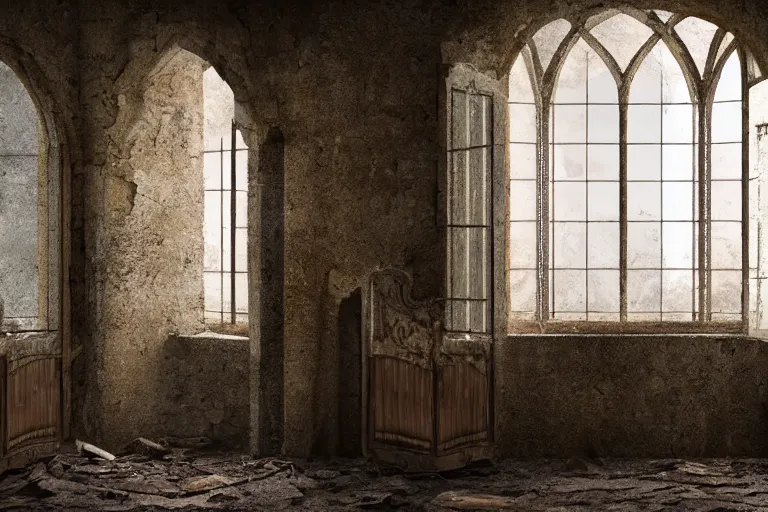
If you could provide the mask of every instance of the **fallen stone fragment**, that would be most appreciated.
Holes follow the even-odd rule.
[[[88,464],[86,465],[78,465],[73,467],[72,470],[74,473],[78,473],[92,475],[102,475],[112,473],[114,472],[114,469],[109,467],[97,465]]]
[[[449,491],[440,494],[432,500],[432,504],[439,507],[443,507],[456,510],[470,510],[481,511],[502,510],[515,508],[514,498],[484,494],[471,494],[453,491]]]
[[[237,481],[221,475],[213,474],[189,479],[180,487],[185,491],[189,493],[198,493],[205,492],[223,487],[229,486],[237,483]],[[246,480],[244,478],[241,482]]]
[[[48,476],[46,465],[41,462],[36,464],[28,478],[31,481],[37,481],[47,476]]]
[[[79,453],[91,456],[96,456],[110,461],[115,460],[116,456],[91,444],[76,440],[76,445]]]
[[[148,439],[141,437],[139,437],[127,445],[126,449],[134,454],[143,455],[156,459],[160,459],[171,451],[162,445]]]

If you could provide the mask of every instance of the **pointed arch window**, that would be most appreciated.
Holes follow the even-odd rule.
[[[509,106],[508,316],[512,332],[745,332],[749,310],[748,207],[748,134],[746,112],[749,85],[761,79],[756,61],[724,30],[703,20],[671,13],[628,9],[606,11],[586,19],[557,20],[540,29],[528,41],[511,68],[509,79]]]

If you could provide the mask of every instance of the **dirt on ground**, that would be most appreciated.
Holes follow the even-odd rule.
[[[311,510],[316,511],[357,510],[422,510],[426,511],[469,510],[556,511],[564,510],[661,511],[685,510],[714,511],[768,510],[768,460],[745,459],[689,460],[590,460],[586,459],[489,462],[442,474],[410,473],[364,460],[298,460],[282,458],[256,459],[239,454],[210,452],[192,448],[168,448],[148,442],[137,442],[130,453],[107,460],[81,449],[80,453],[62,453],[41,460],[24,469],[8,471],[0,479],[0,510],[38,511],[51,510],[120,511],[199,510]]]

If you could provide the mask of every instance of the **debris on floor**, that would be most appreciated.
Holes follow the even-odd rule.
[[[409,474],[361,460],[294,460],[279,458],[254,459],[244,455],[197,450],[199,443],[186,443],[194,447],[178,448],[172,443],[138,439],[112,460],[93,455],[94,451],[80,443],[81,453],[62,453],[37,462],[24,469],[9,471],[0,477],[0,511],[82,510],[87,511],[232,510],[397,510],[454,511],[513,510],[517,511],[572,510],[670,511],[691,510],[764,510],[768,500],[768,460],[749,459],[684,461],[680,460],[526,461],[510,461],[474,466],[444,474]]]

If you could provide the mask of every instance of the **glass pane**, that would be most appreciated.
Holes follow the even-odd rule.
[[[664,105],[662,110],[663,138],[663,143],[693,143],[693,109],[691,105]]]
[[[537,143],[536,115],[536,109],[535,105],[518,104],[509,104],[508,109],[510,133],[510,142]],[[463,146],[454,146],[454,150],[458,147],[465,147]]]
[[[691,97],[689,88],[680,64],[665,44],[661,43],[658,46],[658,56],[662,69],[663,80],[662,83],[662,101],[669,104],[674,103],[691,103]]]
[[[674,29],[685,44],[699,71],[699,75],[703,75],[712,40],[718,28],[711,23],[694,17],[688,17],[676,25]]]
[[[248,283],[247,274],[237,274],[235,278],[236,283],[235,294],[236,306],[235,304],[236,312],[243,313],[248,313]]]
[[[635,74],[631,84],[629,100],[630,103],[646,103],[657,104],[661,103],[661,85],[662,81],[661,70],[661,53],[660,46],[664,46],[664,42],[658,42],[654,48],[645,58]]]
[[[451,154],[453,165],[453,171],[450,177],[450,207],[448,211],[448,220],[450,224],[469,224],[469,219],[468,202],[467,198],[469,191],[468,187],[469,169],[469,151],[458,151]]]
[[[652,313],[660,311],[661,303],[661,270],[627,270],[627,306],[628,312],[643,313]]]
[[[582,269],[586,267],[586,231],[587,227],[586,223],[563,223],[555,222],[553,225],[553,247],[551,248],[554,258],[553,267],[557,269],[567,268]]]
[[[652,34],[652,30],[635,19],[623,13],[619,13],[593,28],[591,32],[595,37],[612,55],[622,70],[626,69],[633,57]]]
[[[712,179],[726,179],[739,180],[742,176],[742,143],[734,143],[732,144],[716,144],[711,146],[712,170]]]
[[[729,222],[712,222],[711,227],[711,235],[712,269],[742,269],[742,227],[741,223]]]
[[[487,229],[472,228],[468,230],[468,249],[467,262],[468,284],[467,298],[480,299],[487,299],[487,257],[488,253],[487,249],[488,233]]]
[[[559,145],[557,144],[553,146],[553,164],[554,178],[556,181],[565,180],[586,180],[586,145],[582,144],[570,145]]]
[[[689,180],[693,181],[696,177],[694,162],[694,144],[689,145],[664,145],[662,148],[662,174],[664,180]]]
[[[618,103],[618,91],[616,82],[608,67],[600,56],[589,46],[587,50],[588,66],[588,98],[590,103]]]
[[[537,149],[535,144],[518,144],[512,143],[510,146],[510,154],[509,159],[510,175],[511,179],[535,179],[537,174]]]
[[[740,101],[742,97],[741,64],[737,52],[733,51],[723,67],[714,98],[714,102],[725,101]]]
[[[468,144],[468,110],[467,106],[468,96],[465,92],[458,90],[452,90],[451,99],[451,149],[467,148]],[[510,108],[510,127],[513,119],[517,119],[512,114],[511,105]]]
[[[713,313],[741,313],[741,283],[742,277],[740,271],[712,271],[712,298],[711,305]]]
[[[662,273],[662,311],[672,313],[688,313],[680,319],[691,321],[693,309],[693,272],[690,270],[664,270]],[[666,315],[665,314],[664,320],[673,320]]]
[[[468,185],[469,189],[467,219],[469,224],[478,225],[488,225],[488,197],[489,189],[488,178],[490,175],[489,169],[491,160],[489,148],[477,148],[469,151],[469,170],[467,177],[469,181]]]
[[[222,189],[230,190],[232,186],[231,173],[231,151],[226,151],[220,154],[221,171],[222,171],[221,177],[222,181],[221,183]]]
[[[523,271],[517,270],[509,271],[509,278],[510,310],[518,312],[530,312],[532,313],[536,311],[536,270],[527,270]]]
[[[468,255],[468,228],[449,228],[447,233],[448,239],[450,267],[449,298],[468,298],[468,273],[467,268],[469,263],[467,259]]]
[[[588,310],[603,313],[620,311],[620,273],[616,270],[590,270],[588,273]],[[590,314],[590,320],[594,318]]]
[[[627,177],[628,181],[641,180],[645,181],[650,180],[659,180],[661,173],[661,145],[629,145],[627,148]]]
[[[218,273],[214,273],[204,272],[204,283],[205,307],[206,311],[217,312],[217,313],[221,311],[222,289],[222,275]],[[220,321],[220,315],[216,314],[215,318]]]
[[[514,222],[510,224],[510,235],[509,256],[511,268],[520,268],[535,269],[537,265],[537,231],[535,222]]]
[[[661,219],[661,187],[659,183],[645,183],[629,182],[627,185],[627,212],[629,221],[648,221]]]
[[[694,220],[693,215],[693,182],[664,182],[662,185],[662,194],[663,200],[662,209],[662,220],[668,221],[675,220]]]
[[[618,269],[620,265],[620,246],[619,242],[620,230],[619,223],[590,223],[588,226],[588,256],[587,267],[591,269],[607,268],[612,269]]]
[[[660,223],[633,223],[629,222],[627,228],[627,259],[628,268],[659,268],[661,261],[661,227]]]
[[[523,220],[534,221],[537,219],[537,209],[536,180],[523,181],[512,181],[510,184],[510,220],[515,221]]]
[[[221,185],[221,167],[220,163],[221,157],[220,153],[205,153],[203,158],[204,188],[207,189],[220,189]]]
[[[243,191],[247,191],[248,175],[248,150],[240,150],[236,152],[236,189]]]
[[[657,143],[661,142],[661,106],[655,105],[628,105],[628,128],[627,139],[630,144],[637,143]]]
[[[509,80],[509,101],[515,102],[535,104],[535,100],[532,88],[530,77],[523,54],[528,51],[526,46],[520,53],[516,59],[510,71]]]
[[[491,140],[491,133],[492,125],[491,121],[490,97],[482,94],[471,94],[469,97],[469,144],[473,147],[485,145],[489,144]]]
[[[569,31],[571,27],[570,23],[563,19],[558,19],[544,26],[533,36],[533,40],[539,55],[542,67],[545,71],[557,49]]]
[[[236,227],[247,228],[248,222],[248,211],[247,196],[247,192],[236,192]]]
[[[586,142],[586,106],[582,105],[555,105],[553,118],[554,138],[554,143],[582,143]]]
[[[222,217],[221,204],[221,192],[205,192],[204,197],[204,270],[221,270],[221,246],[222,242],[221,233],[221,221]]]
[[[618,145],[591,145],[587,148],[588,156],[588,176],[590,180],[619,180],[619,162],[620,154]]]
[[[742,216],[741,191],[741,181],[713,181],[711,189],[711,208],[713,220],[731,220],[736,221],[741,220]]]
[[[590,105],[588,108],[589,119],[588,120],[588,142],[593,143],[619,143],[619,109],[618,105]]]
[[[223,275],[221,283],[222,291],[222,310],[225,316],[224,319],[225,323],[230,321],[229,315],[232,311],[231,284],[231,274],[227,273]]]
[[[586,311],[586,271],[580,270],[554,270],[554,311],[557,316],[557,312],[582,312]]]
[[[590,48],[583,40],[579,39],[568,54],[558,76],[558,80],[554,92],[553,101],[558,104],[565,103],[575,103],[584,104],[587,100],[587,64],[589,57]]]
[[[662,228],[663,268],[681,269],[693,268],[694,234],[694,224],[682,222],[664,222]]]
[[[236,249],[235,253],[236,259],[236,271],[243,272],[248,271],[247,260],[247,246],[248,240],[247,233],[247,229],[239,228],[236,231]]]
[[[712,143],[718,143],[731,142],[729,143],[741,142],[742,138],[742,107],[740,102],[732,103],[716,103],[713,105],[712,126]]]
[[[588,200],[588,220],[593,221],[606,221],[619,220],[619,202],[620,198],[619,183],[613,183],[597,182],[588,184],[589,199]]]
[[[581,182],[557,182],[553,184],[554,214],[551,220],[566,221],[579,221],[586,220],[586,190],[585,183]]]

